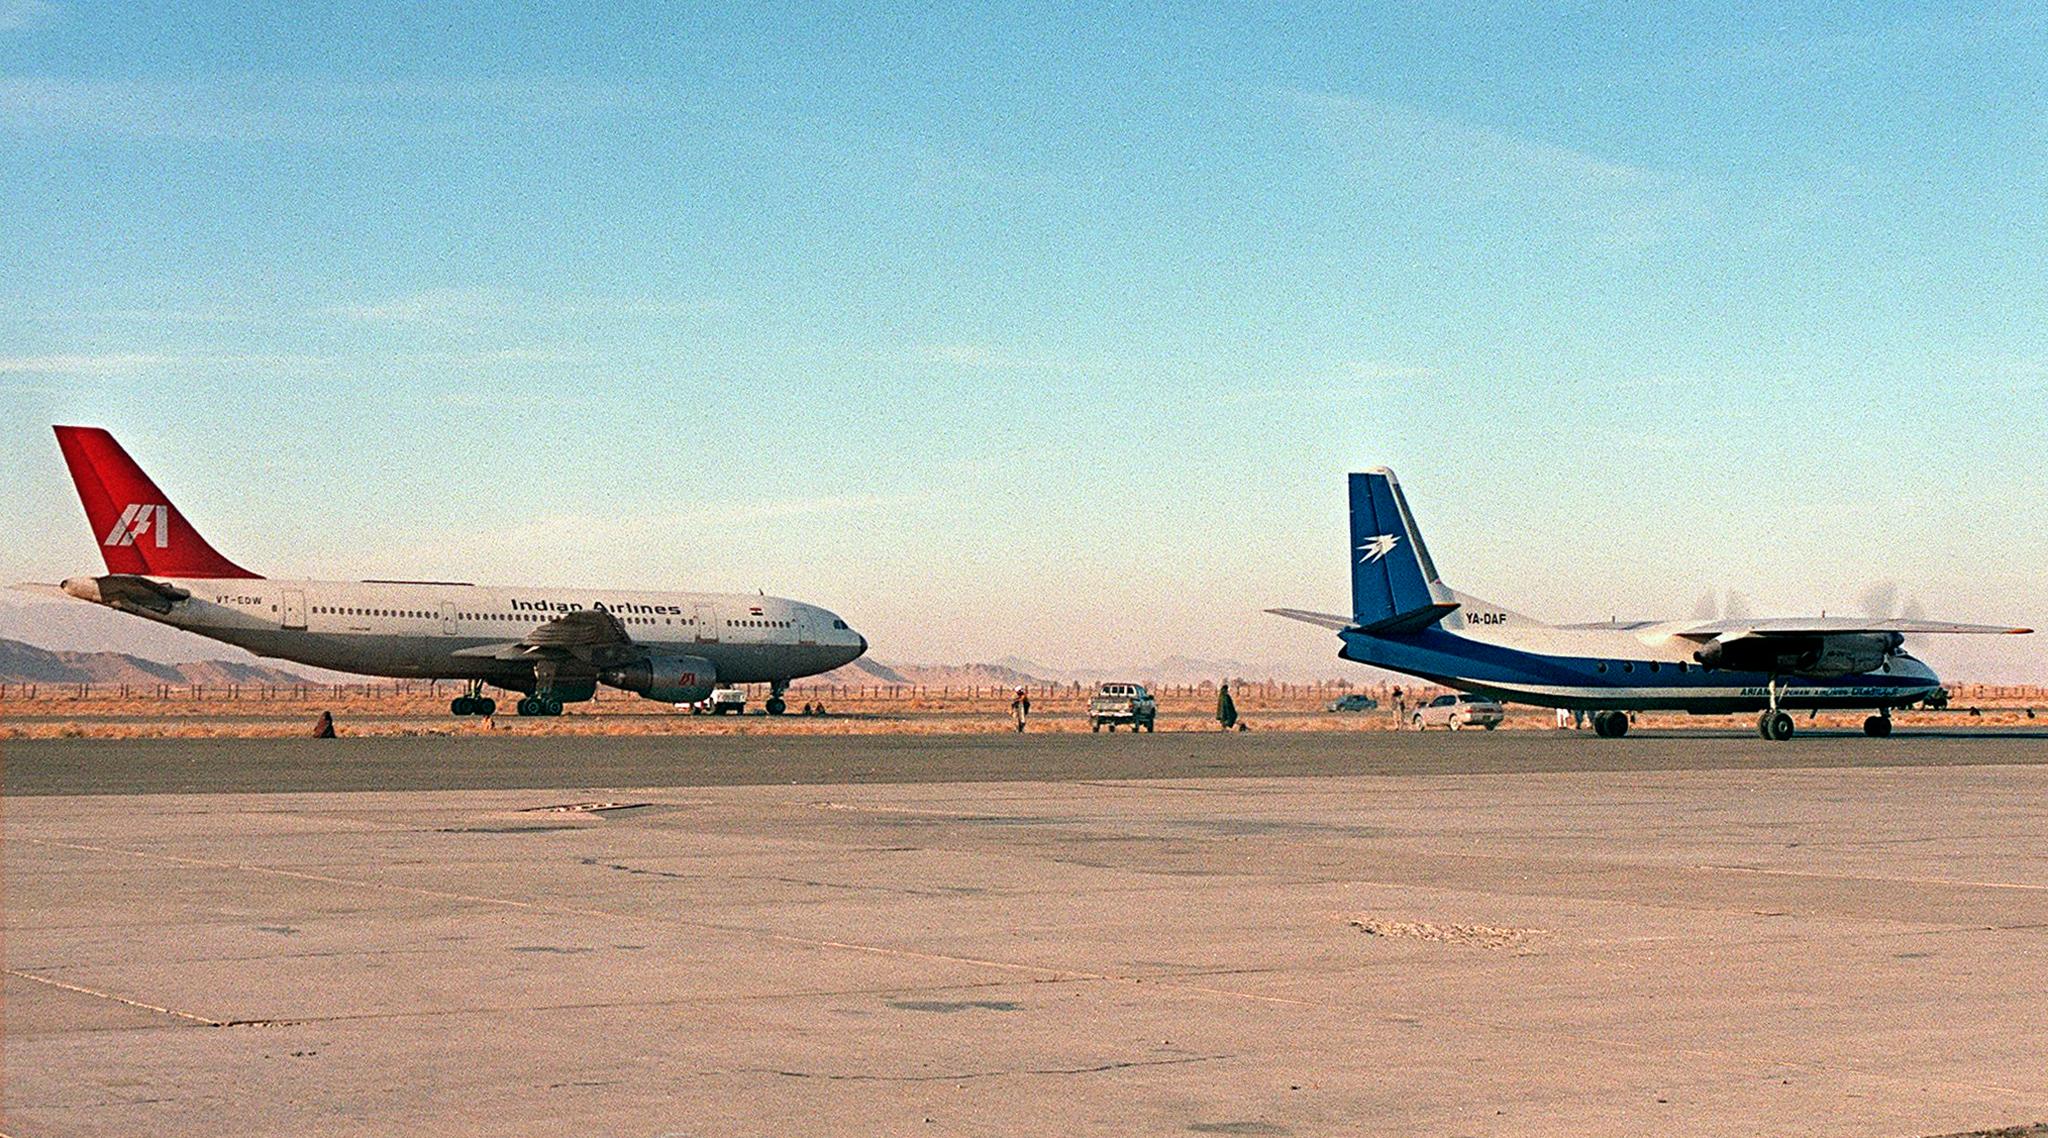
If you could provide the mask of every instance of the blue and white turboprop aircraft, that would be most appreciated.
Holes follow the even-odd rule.
[[[1350,475],[1352,616],[1287,609],[1266,611],[1336,630],[1343,643],[1339,657],[1508,701],[1592,711],[1595,731],[1614,738],[1628,731],[1628,712],[1654,710],[1714,714],[1760,711],[1758,733],[1771,740],[1787,740],[1795,731],[1789,709],[1876,709],[1863,726],[1872,737],[1891,733],[1891,710],[1918,704],[1941,689],[1937,674],[1903,648],[1906,634],[2025,634],[2030,629],[1921,620],[1809,617],[1551,625],[1456,591],[1442,584],[1392,470],[1382,468]]]

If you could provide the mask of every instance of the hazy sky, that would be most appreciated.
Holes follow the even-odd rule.
[[[1336,5],[1194,15],[1011,6],[926,12],[501,6],[140,5],[0,1],[0,574],[46,580],[99,565],[46,425],[56,420],[110,426],[224,552],[261,572],[770,590],[838,608],[890,659],[1327,659],[1333,637],[1257,613],[1266,604],[1344,607],[1344,471],[1394,464],[1451,584],[1545,617],[1688,616],[1708,588],[1739,588],[1771,611],[1845,610],[1872,581],[1900,580],[1937,616],[2047,624],[2048,32],[2040,7],[1784,6],[1710,17],[1687,5]],[[1979,674],[2048,679],[2048,637],[1933,655]]]

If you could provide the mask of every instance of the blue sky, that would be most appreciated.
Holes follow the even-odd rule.
[[[95,561],[46,424],[70,420],[110,426],[229,555],[264,572],[765,589],[834,605],[892,659],[1150,660],[1169,653],[1315,662],[1335,649],[1318,631],[1257,615],[1264,604],[1342,607],[1344,470],[1394,464],[1451,583],[1544,617],[1687,615],[1707,589],[1739,588],[1770,610],[1846,609],[1872,581],[1899,580],[1937,615],[2048,624],[2048,520],[2040,438],[2048,414],[2048,22],[2031,6],[1778,6],[1706,16],[1685,6],[1243,8],[1226,14],[1007,6],[877,14],[862,7],[441,10],[292,5],[151,6],[0,0],[0,472],[17,491],[0,502],[0,574],[50,580]],[[2048,649],[2021,642],[1945,653],[1972,674],[2048,679]]]

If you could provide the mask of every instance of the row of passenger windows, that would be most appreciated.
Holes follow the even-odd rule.
[[[1651,672],[1658,672],[1661,666],[1668,666],[1673,667],[1680,672],[1688,672],[1694,665],[1684,662],[1678,662],[1662,665],[1657,661],[1647,662],[1647,669]],[[1632,673],[1635,669],[1635,664],[1631,662],[1622,662],[1619,669],[1625,673]],[[1609,663],[1599,661],[1596,665],[1596,671],[1600,673],[1607,673],[1609,669]],[[1699,668],[1703,671],[1709,670],[1702,664]]]
[[[324,606],[314,606],[312,611],[317,614],[330,615],[432,619],[437,616],[434,612],[422,610],[398,610]],[[541,622],[534,614],[512,613],[472,613],[458,613],[460,619],[468,621],[521,622],[532,624]],[[727,621],[730,626],[785,628],[793,626],[793,621],[751,620]],[[619,617],[626,624],[651,625],[656,623],[655,617]],[[689,618],[663,619],[661,623],[694,626],[697,621]],[[835,627],[846,628],[844,621],[835,621]]]

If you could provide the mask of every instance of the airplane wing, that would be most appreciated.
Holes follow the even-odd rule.
[[[1747,636],[1798,636],[1890,633],[1907,634],[2029,634],[2031,628],[1910,619],[1878,619],[1854,617],[1793,617],[1789,618],[1751,618],[1677,623],[1669,627],[1667,634],[1693,640],[1734,639]]]
[[[538,625],[518,641],[473,646],[456,652],[457,656],[515,661],[546,657],[561,659],[575,658],[601,666],[609,666],[637,656],[640,651],[615,615],[602,610],[579,610],[563,614]]]
[[[536,627],[520,642],[525,646],[540,648],[586,648],[627,645],[632,643],[621,622],[611,612],[599,610],[576,610],[559,616]]]
[[[1267,613],[1340,631],[1357,627],[1357,622],[1351,617],[1287,608],[1264,609]]]

